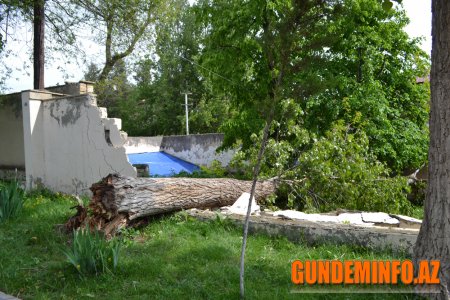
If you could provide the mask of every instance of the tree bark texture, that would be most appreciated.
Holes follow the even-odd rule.
[[[450,2],[446,0],[432,0],[432,56],[431,81],[430,134],[428,184],[424,208],[425,212],[424,218],[415,248],[415,262],[422,260],[440,260],[441,266],[439,275],[441,283],[440,289],[441,294],[434,294],[431,298],[448,299],[449,295],[450,273],[450,26]],[[418,288],[421,293],[426,293],[429,287]]]
[[[45,59],[44,54],[45,23],[45,0],[34,0],[34,16],[33,23],[34,29],[33,52],[33,67],[34,89],[40,90],[44,89],[44,63]]]
[[[100,182],[92,185],[91,189],[93,196],[89,205],[92,215],[89,221],[92,226],[112,232],[116,226],[144,217],[191,208],[214,208],[233,204],[243,192],[248,192],[251,188],[252,182],[225,178],[206,179],[200,178],[144,178],[122,177],[118,175],[109,175]],[[260,201],[276,191],[276,180],[259,181],[256,187],[255,199]],[[71,221],[67,222],[68,229],[79,226],[83,220]],[[88,215],[84,214],[83,219]]]

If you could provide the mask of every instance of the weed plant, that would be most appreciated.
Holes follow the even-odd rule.
[[[120,243],[118,240],[107,241],[102,234],[97,231],[91,231],[87,229],[78,229],[73,232],[73,241],[69,248],[63,251],[66,256],[68,261],[74,266],[81,275],[85,275],[105,273],[114,271],[117,266],[119,257]]]
[[[7,183],[3,183],[0,187],[0,223],[1,223],[9,219],[14,218],[18,216],[22,210],[25,199],[23,190],[20,186],[19,181],[14,180]]]

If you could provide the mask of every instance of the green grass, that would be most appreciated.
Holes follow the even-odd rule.
[[[126,230],[123,235],[123,241],[118,268],[113,274],[108,273],[97,276],[80,276],[74,267],[67,262],[62,250],[66,247],[71,236],[59,232],[54,225],[63,223],[75,212],[69,208],[76,202],[61,196],[40,196],[36,194],[25,202],[23,214],[17,219],[0,224],[0,290],[24,299],[227,299],[239,299],[239,259],[241,244],[241,229],[234,227],[225,221],[201,222],[180,214],[153,220],[147,227],[140,230]],[[400,259],[405,258],[388,252],[377,253],[367,250],[345,246],[326,245],[314,247],[290,243],[285,238],[272,238],[258,235],[249,237],[246,264],[246,299],[407,299],[412,296],[343,294],[332,297],[328,294],[316,295],[292,294],[291,290],[296,288],[290,281],[290,263],[296,259]]]

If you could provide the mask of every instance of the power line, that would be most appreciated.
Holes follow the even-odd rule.
[[[177,55],[181,58],[201,68],[211,73],[212,73],[221,78],[232,83],[234,86],[236,83],[229,79],[211,70],[206,68],[195,62],[180,55]]]

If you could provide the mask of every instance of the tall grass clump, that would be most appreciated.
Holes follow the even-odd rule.
[[[120,246],[120,242],[115,239],[107,241],[103,235],[97,231],[91,231],[88,229],[78,229],[73,232],[73,242],[67,249],[63,250],[70,264],[72,264],[81,275],[96,275],[108,272],[110,273],[116,269],[118,263]]]
[[[14,181],[7,182],[0,185],[0,223],[1,223],[7,220],[18,216],[22,210],[24,201],[25,201],[24,192],[17,180],[12,180]]]

